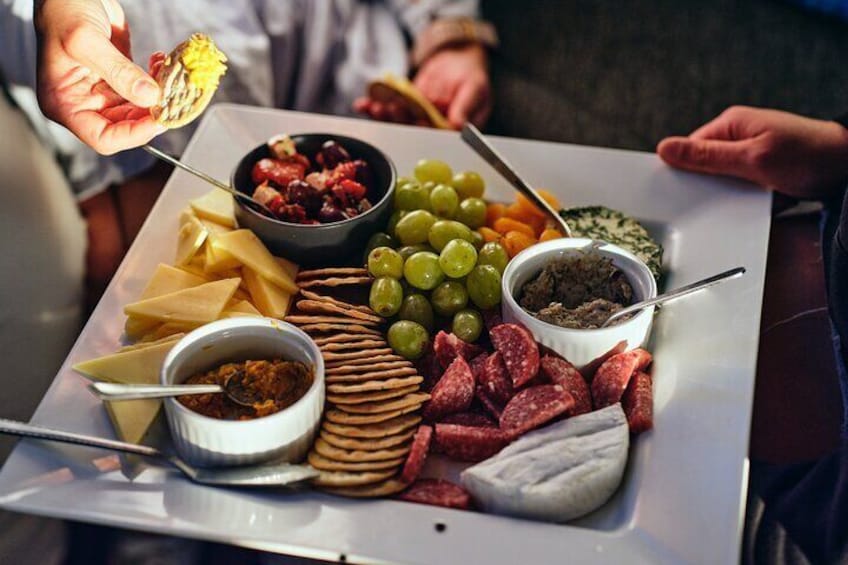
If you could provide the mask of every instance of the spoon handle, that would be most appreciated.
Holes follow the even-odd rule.
[[[116,401],[161,398],[191,394],[199,394],[220,393],[225,391],[220,385],[212,384],[182,385],[157,385],[135,384],[124,384],[104,382],[94,382],[87,387],[99,398],[103,400]]]
[[[483,136],[479,130],[471,123],[466,123],[461,130],[461,138],[470,146],[485,160],[521,193],[547,214],[550,219],[555,222],[565,237],[571,237],[571,230],[567,223],[551,205],[546,201],[527,183],[520,177],[514,169],[495,149]]]
[[[0,419],[0,433],[10,435],[54,441],[129,453],[150,457],[163,458],[164,456],[160,451],[152,447],[123,442],[100,437],[84,435],[35,425],[7,419]]]
[[[745,267],[740,266],[703,279],[673,290],[657,296],[651,299],[645,300],[624,308],[611,315],[601,327],[605,327],[609,325],[611,321],[625,315],[641,310],[646,307],[656,304],[669,301],[715,285],[726,280],[743,275],[746,271]]]

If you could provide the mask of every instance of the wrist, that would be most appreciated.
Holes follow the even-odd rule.
[[[477,47],[483,55],[482,59],[485,63],[485,49],[495,49],[499,43],[496,31],[493,25],[484,21],[461,17],[462,18],[445,18],[436,20],[420,33],[416,39],[411,52],[411,61],[413,68],[417,68],[426,60],[439,51],[450,48]]]
[[[848,113],[845,113],[840,116],[836,117],[833,121],[837,122],[845,128],[848,129]]]

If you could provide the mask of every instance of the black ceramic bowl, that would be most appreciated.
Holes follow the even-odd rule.
[[[393,194],[396,177],[395,167],[388,157],[377,148],[361,140],[336,134],[312,133],[291,136],[299,152],[312,158],[326,141],[335,140],[347,150],[353,159],[362,159],[369,163],[373,179],[366,196],[373,206],[367,211],[352,218],[332,223],[314,225],[291,223],[270,218],[246,206],[236,199],[235,217],[239,227],[251,229],[274,254],[308,267],[360,263],[365,244],[372,234],[384,228],[391,213]],[[271,155],[268,146],[264,143],[245,155],[239,162],[232,175],[232,186],[239,192],[252,195],[254,188],[251,178],[251,171],[256,162]]]

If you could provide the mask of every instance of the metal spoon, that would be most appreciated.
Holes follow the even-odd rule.
[[[602,328],[606,327],[613,321],[623,316],[639,311],[648,306],[666,302],[712,286],[724,281],[741,276],[746,272],[745,267],[737,267],[662,294],[650,299],[639,302],[624,308],[612,314],[600,327]]]
[[[126,384],[106,382],[92,382],[88,387],[100,400],[117,401],[159,398],[198,394],[222,393],[235,404],[248,407],[252,407],[258,400],[244,385],[245,371],[237,371],[228,376],[223,386],[216,384],[177,384],[165,385],[143,384]]]
[[[471,123],[466,123],[461,130],[461,138],[485,160],[520,192],[529,199],[549,217],[566,237],[572,237],[571,230],[567,223],[550,204],[541,197],[527,182],[523,180],[513,168],[494,148],[483,136],[481,132]]]
[[[276,219],[274,213],[265,205],[248,195],[238,191],[226,184],[189,165],[188,165],[152,146],[144,144],[143,149],[157,158],[198,177],[222,190],[227,192],[248,205],[253,207],[266,216]]]
[[[168,455],[152,447],[92,436],[63,431],[12,420],[0,419],[0,433],[5,434],[74,444],[134,454],[164,462],[178,469],[194,482],[210,485],[243,487],[247,486],[266,487],[275,487],[291,485],[317,477],[319,473],[309,465],[282,463],[252,466],[209,468],[195,468],[176,456]]]

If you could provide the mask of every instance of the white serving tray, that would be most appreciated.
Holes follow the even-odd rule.
[[[165,468],[147,467],[130,482],[121,471],[117,457],[101,451],[26,440],[17,446],[0,473],[0,507],[16,511],[217,541],[282,553],[347,562],[460,563],[542,563],[561,562],[646,563],[730,563],[738,560],[748,468],[747,452],[770,215],[771,196],[742,183],[672,171],[651,154],[494,137],[493,143],[533,185],[551,188],[566,206],[604,204],[639,218],[666,247],[667,289],[740,265],[749,268],[745,277],[666,306],[657,316],[650,346],[654,354],[655,430],[637,437],[622,487],[607,505],[575,524],[555,525],[387,500],[355,501],[309,492],[296,493],[219,489],[193,484]],[[329,132],[359,137],[386,151],[401,174],[409,174],[420,157],[445,159],[455,169],[477,169],[486,179],[489,199],[512,199],[512,189],[453,133],[367,121],[221,104],[209,110],[184,155],[185,161],[225,180],[241,155],[275,133]],[[185,172],[174,172],[139,235],[33,417],[33,423],[113,438],[112,428],[99,401],[85,389],[86,380],[69,369],[76,362],[112,352],[119,346],[124,319],[122,306],[136,298],[157,263],[173,261],[179,214],[190,200],[211,188]]]

